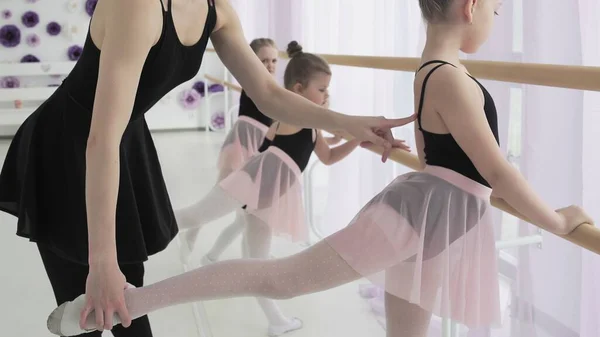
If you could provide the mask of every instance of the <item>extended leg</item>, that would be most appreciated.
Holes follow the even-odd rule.
[[[372,223],[366,221],[348,226],[324,240],[303,251],[291,256],[277,259],[247,259],[222,261],[140,288],[126,290],[125,295],[127,306],[132,317],[139,317],[162,308],[185,303],[235,297],[262,297],[274,299],[287,299],[333,288],[361,278],[361,275],[370,275],[388,268],[411,255],[410,238],[403,242],[385,245],[381,243],[388,240],[387,234],[375,228]],[[360,273],[354,270],[332,247],[330,243],[338,245],[342,243],[351,243],[353,251],[360,252],[365,257],[361,260]],[[63,312],[79,312],[75,310],[65,310],[65,306],[83,306],[83,300],[66,303],[55,310],[49,320],[72,321],[78,322],[78,315],[62,315]],[[93,314],[89,318],[88,327],[94,327]],[[363,239],[366,231],[370,232],[368,240]],[[399,249],[404,244],[407,249]],[[115,325],[120,321],[115,318]]]

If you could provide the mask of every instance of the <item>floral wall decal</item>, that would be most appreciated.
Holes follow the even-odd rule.
[[[97,0],[87,0],[85,8],[87,13],[90,17],[92,16],[95,10],[97,4]]]
[[[0,81],[0,88],[19,88],[20,86],[20,82],[18,78],[11,76],[6,76],[8,77],[3,77]]]
[[[69,22],[66,29],[68,38],[72,41],[74,41],[78,39],[80,34],[79,35],[80,30],[78,26],[70,22]]]
[[[193,84],[193,89],[197,91],[203,98],[205,94],[205,83],[202,81],[198,81]]]
[[[211,116],[211,128],[214,130],[220,130],[224,129],[225,125],[225,115],[223,111],[217,111],[219,112],[214,112]]]
[[[82,48],[81,47],[77,45],[72,45],[74,46],[69,47],[67,51],[67,53],[69,60],[73,61],[77,61],[80,57],[82,52]]]
[[[83,46],[90,21],[90,18],[85,9],[86,0],[60,0],[29,2],[29,0],[0,0],[0,16],[0,28],[0,62],[16,63],[34,61],[30,56],[23,56],[32,54],[37,59],[43,62],[67,61],[77,59],[79,54],[77,48],[73,48],[69,54],[69,48],[75,45]],[[28,78],[21,81],[23,86],[23,81],[28,82],[34,79]],[[2,18],[12,16],[6,20]],[[38,48],[34,52],[33,48]],[[44,48],[39,47],[43,44]]]
[[[35,27],[39,22],[39,16],[36,12],[32,11],[26,11],[22,16],[22,22],[25,27],[30,28]]]
[[[18,27],[12,24],[3,26],[0,30],[0,44],[5,47],[10,48],[14,47],[20,44],[21,40],[21,33]]]
[[[224,87],[220,84],[213,84],[208,87],[208,89],[209,93],[213,93],[220,92],[224,91]]]
[[[61,25],[54,21],[47,24],[46,30],[49,35],[54,36],[59,35],[62,29]]]
[[[196,90],[192,89],[188,89],[183,91],[182,91],[179,97],[179,101],[182,106],[186,109],[196,109],[199,105],[202,97]]]
[[[76,62],[81,59],[86,39],[91,18],[99,1],[95,0],[0,0],[0,63],[28,65],[39,71],[41,75],[31,76],[21,76],[5,79],[0,74],[0,83],[1,87],[40,88],[59,86],[65,76],[61,75],[51,75],[52,71],[46,71],[45,66],[58,62]],[[223,122],[219,113],[213,115],[213,112],[224,109],[216,106],[210,111],[205,111],[203,98],[211,92],[217,92],[223,89],[213,85],[209,91],[205,78],[198,76],[183,86],[168,94],[160,100],[161,104],[157,105],[157,112],[151,116],[151,128],[166,121],[169,126],[184,127],[199,124],[207,124],[212,130],[219,129]],[[168,111],[179,111],[184,113],[170,115]],[[23,106],[27,107],[29,102],[23,100]]]
[[[28,46],[33,47],[37,47],[40,43],[40,39],[38,35],[34,33],[33,34],[29,34],[26,38],[26,42]]]
[[[40,60],[35,56],[31,54],[27,54],[21,58],[21,63],[31,63],[40,62]]]

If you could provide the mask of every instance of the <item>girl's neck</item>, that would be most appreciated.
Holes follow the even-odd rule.
[[[460,62],[459,56],[462,42],[461,31],[457,25],[447,24],[429,24],[427,28],[427,37],[426,44],[422,53],[422,63],[432,60],[441,60],[452,63],[455,65],[459,66]]]

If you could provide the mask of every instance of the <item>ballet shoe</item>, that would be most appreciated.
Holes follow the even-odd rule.
[[[180,248],[180,260],[182,264],[186,265],[189,263],[190,257],[193,251],[193,247],[191,246],[190,245],[185,234],[185,232],[183,232],[179,234]]]
[[[95,331],[98,330],[95,328],[81,329],[79,325],[79,315],[85,305],[85,294],[78,296],[74,301],[69,302],[65,302],[52,311],[47,320],[47,329],[53,334],[59,336],[75,336]],[[93,326],[93,322],[88,321],[86,325]],[[91,314],[89,317],[93,317]]]
[[[207,254],[203,256],[201,260],[201,264],[204,266],[212,264],[218,261],[210,258],[208,254]]]
[[[271,337],[275,337],[280,336],[287,333],[301,329],[303,326],[303,322],[299,318],[293,317],[291,319],[289,324],[281,325],[270,325],[268,331],[268,336]]]
[[[359,292],[360,296],[367,299],[379,297],[383,295],[384,291],[379,287],[375,285],[371,284],[362,284],[360,285],[359,286]]]
[[[72,301],[68,301],[63,303],[51,312],[47,319],[47,329],[53,334],[59,336],[77,336],[83,334],[92,332],[97,330],[95,326],[95,319],[92,311],[88,316],[86,322],[86,328],[82,329],[79,325],[80,312],[84,309],[86,301],[86,295],[82,294]],[[121,323],[117,313],[115,313],[113,317],[113,326]],[[132,284],[127,284],[125,289],[135,288]]]

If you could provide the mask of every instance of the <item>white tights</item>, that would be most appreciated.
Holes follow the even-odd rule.
[[[180,230],[188,230],[183,235],[189,247],[194,247],[196,241],[201,228],[206,224],[222,217],[230,213],[241,209],[243,204],[227,195],[221,187],[215,185],[207,195],[200,201],[186,207],[175,212],[176,219]]]
[[[270,253],[272,234],[271,229],[259,219],[251,215],[245,215],[243,218],[246,224],[242,247],[244,258],[259,259],[267,259]],[[274,300],[258,296],[257,300],[271,326],[286,326],[292,324],[292,320],[285,316],[277,305]]]
[[[235,220],[222,231],[217,238],[213,246],[207,254],[208,259],[212,261],[217,261],[223,253],[227,247],[229,247],[235,239],[243,233],[245,228],[246,222],[245,218],[246,214],[242,209],[236,210],[236,215]]]
[[[232,211],[236,211],[236,220],[219,237],[215,246],[208,257],[212,260],[212,255],[220,255],[227,246],[246,228],[242,249],[244,258],[266,259],[269,257],[272,233],[269,227],[256,217],[247,214],[241,209],[242,204],[231,198],[220,187],[215,186],[202,200],[176,212],[179,229],[186,230],[183,234],[189,248],[194,247],[201,228],[207,223],[226,215]],[[286,317],[272,299],[257,298],[258,303],[264,312],[271,326],[285,326],[291,323],[290,319]]]
[[[361,276],[344,261],[329,245],[326,241],[322,241],[293,256],[276,259],[252,259],[228,260],[205,266],[144,287],[126,290],[125,295],[127,306],[132,317],[140,317],[156,310],[178,304],[235,297],[261,297],[275,299],[287,299],[330,289],[359,279]],[[431,314],[416,305],[390,295],[386,295],[387,337],[425,337]],[[373,271],[380,270],[388,267],[381,262],[373,264]],[[333,234],[343,236],[350,227]],[[366,241],[362,245],[369,245]]]

